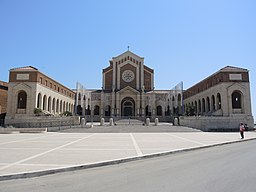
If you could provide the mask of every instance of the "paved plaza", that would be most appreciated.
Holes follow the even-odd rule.
[[[240,137],[238,132],[203,132],[189,128],[183,127],[178,132],[179,127],[163,125],[162,126],[140,126],[140,132],[131,132],[137,127],[122,125],[124,126],[107,126],[103,127],[95,126],[92,128],[77,128],[64,130],[64,132],[52,132],[32,134],[23,133],[7,134],[0,134],[0,181],[11,177],[7,175],[25,174],[21,177],[26,177],[25,173],[39,172],[49,170],[64,169],[77,166],[81,166],[111,161],[113,162],[124,159],[148,156],[154,154],[168,153],[172,152],[204,147],[226,143],[237,142],[241,141]],[[252,139],[256,139],[256,132],[245,132],[245,140]],[[109,129],[108,133],[101,133],[102,129]],[[170,129],[166,131],[166,126]]]

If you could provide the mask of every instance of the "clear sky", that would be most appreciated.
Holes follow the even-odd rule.
[[[145,64],[155,70],[155,89],[170,89],[183,80],[185,89],[228,65],[250,69],[251,95],[255,119],[256,117],[256,86],[256,0],[250,0],[68,0],[0,0],[0,80],[8,82],[8,69],[30,65],[37,68],[42,72],[70,88],[74,88],[77,80],[89,88],[101,89],[102,83],[102,69],[108,67],[110,59],[126,51],[128,44],[132,52],[145,58]]]

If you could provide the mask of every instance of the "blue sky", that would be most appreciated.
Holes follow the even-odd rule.
[[[70,88],[75,88],[75,84],[78,80],[88,88],[102,88],[102,69],[109,66],[109,59],[126,51],[128,44],[132,52],[145,58],[145,64],[155,70],[155,89],[170,89],[182,80],[186,89],[220,69],[228,65],[250,69],[252,105],[254,109],[254,118],[256,109],[256,92],[255,87],[256,79],[256,1],[252,0],[141,0],[118,0],[69,0],[0,0],[0,80],[8,81],[8,70],[12,68],[31,65],[37,68],[42,72]]]

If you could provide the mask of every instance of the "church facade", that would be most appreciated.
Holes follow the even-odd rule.
[[[169,121],[173,114],[178,114],[182,112],[182,90],[154,90],[154,70],[144,64],[144,58],[135,54],[130,51],[127,51],[117,57],[113,57],[109,62],[109,66],[102,70],[102,90],[85,90],[79,86],[77,87],[76,113],[83,116],[86,115],[93,116],[95,120],[103,117],[107,118],[112,117],[116,119],[127,118],[137,118],[142,120],[146,117],[156,118],[157,117],[162,120]]]

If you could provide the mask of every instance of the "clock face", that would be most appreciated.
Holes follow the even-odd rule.
[[[130,70],[125,70],[122,74],[122,78],[125,82],[129,82],[133,81],[134,77],[135,77],[134,73]]]

